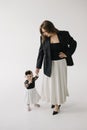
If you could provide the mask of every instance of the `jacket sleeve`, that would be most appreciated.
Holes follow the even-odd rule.
[[[77,46],[77,43],[69,33],[68,31],[67,34],[66,39],[68,46],[66,53],[67,56],[71,56],[74,52]]]
[[[37,59],[36,68],[40,69],[42,66],[43,58],[44,54],[43,49],[43,45],[41,41],[41,36],[40,39],[40,45],[38,55]]]

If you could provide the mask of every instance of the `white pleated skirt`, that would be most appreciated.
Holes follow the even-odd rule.
[[[31,89],[27,89],[26,94],[25,100],[26,104],[37,104],[39,101],[41,97],[40,96],[36,89],[37,88],[33,88]]]
[[[67,86],[67,67],[66,60],[64,59],[60,60],[56,60],[52,61],[52,68],[51,77],[49,77],[45,75],[43,75],[42,88],[42,95],[41,93],[42,97],[42,100],[44,100],[51,103],[51,104],[55,104],[53,105],[57,104],[59,105],[64,103],[66,101],[66,97],[69,96]]]

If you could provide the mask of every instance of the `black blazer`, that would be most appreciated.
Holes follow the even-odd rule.
[[[38,55],[37,60],[36,67],[40,69],[42,67],[42,63],[44,60],[44,65],[43,70],[44,68],[44,74],[50,77],[51,75],[51,71],[52,63],[51,58],[50,43],[50,38],[47,38],[45,42],[43,44],[42,41],[40,46]],[[74,52],[76,48],[77,44],[75,40],[71,37],[68,31],[58,31],[57,35],[58,35],[59,40],[61,43],[63,48],[63,52],[67,55],[66,61],[68,66],[72,66],[74,64],[73,62],[72,55]]]

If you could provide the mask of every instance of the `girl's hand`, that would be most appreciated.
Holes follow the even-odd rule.
[[[32,83],[32,78],[30,81],[29,79],[29,84]]]
[[[26,89],[28,86],[28,84],[25,84]]]
[[[67,57],[65,53],[61,52],[59,54],[60,59],[61,58],[66,58]]]

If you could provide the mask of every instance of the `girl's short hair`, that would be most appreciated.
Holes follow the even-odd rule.
[[[32,71],[31,70],[27,70],[25,73],[25,75],[27,75],[30,74],[28,75],[32,74]]]

